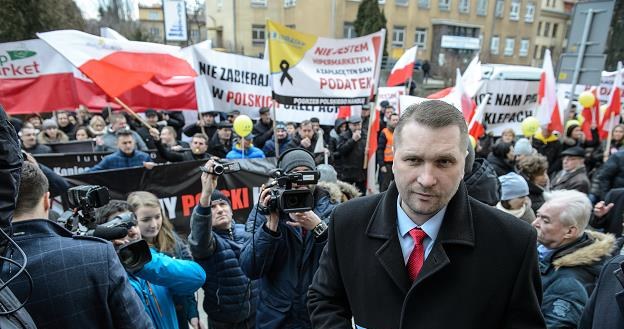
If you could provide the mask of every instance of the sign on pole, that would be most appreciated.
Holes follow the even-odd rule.
[[[184,0],[164,0],[163,6],[165,29],[165,41],[187,41],[188,37],[187,34],[187,30],[186,9]]]

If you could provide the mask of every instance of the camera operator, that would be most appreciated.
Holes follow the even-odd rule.
[[[135,273],[128,272],[129,280],[137,295],[141,297],[145,310],[157,329],[179,329],[178,322],[173,295],[187,295],[192,294],[202,286],[206,278],[204,270],[195,262],[188,260],[175,259],[164,254],[150,247],[151,260]],[[132,216],[132,223],[128,228],[128,233],[126,237],[112,241],[117,248],[126,244],[143,239],[141,234],[135,215],[122,209],[131,207],[119,201],[115,202],[100,208],[97,212],[99,216],[97,220],[99,224],[111,222],[124,216]]]
[[[239,259],[243,246],[251,240],[251,234],[245,231],[244,225],[235,223],[230,201],[222,193],[215,189],[218,175],[212,174],[214,161],[209,159],[201,176],[202,188],[198,206],[194,210],[191,217],[191,232],[189,236],[189,242],[194,260],[202,266],[207,273],[208,278],[203,286],[204,292],[204,309],[208,315],[211,329],[254,329],[257,295],[256,287],[241,269]]]
[[[21,300],[31,291],[26,308],[39,328],[153,328],[153,324],[143,310],[139,297],[134,293],[119,259],[110,243],[97,238],[82,236],[76,236],[57,224],[47,220],[50,207],[48,182],[43,173],[34,163],[23,162],[19,192],[12,227],[15,242],[22,248],[27,257],[27,269],[33,280],[32,291],[26,276],[20,276],[8,286]],[[15,269],[6,262],[2,270],[3,277],[10,275]],[[23,262],[15,253],[9,253],[6,257]]]
[[[252,243],[246,244],[241,256],[241,266],[249,278],[261,280],[256,322],[258,328],[310,328],[311,324],[306,306],[308,289],[319,264],[319,258],[327,240],[327,222],[334,207],[326,191],[313,185],[302,185],[292,184],[292,189],[302,191],[311,191],[313,198],[312,211],[286,213],[282,211],[272,209],[272,194],[270,189],[264,187],[260,195],[259,205],[254,206],[248,218],[247,228],[254,236]],[[311,153],[303,149],[295,148],[283,153],[278,162],[278,166],[286,174],[316,170],[314,159]]]

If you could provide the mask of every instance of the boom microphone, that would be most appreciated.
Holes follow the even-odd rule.
[[[107,227],[102,225],[98,225],[95,229],[86,234],[89,235],[107,240],[112,240],[124,238],[128,234],[128,230],[124,227]]]

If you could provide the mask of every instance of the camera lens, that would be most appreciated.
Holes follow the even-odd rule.
[[[121,248],[118,252],[119,257],[122,263],[125,267],[133,267],[139,260],[141,258],[137,256],[131,249],[127,248]]]
[[[222,175],[224,172],[224,167],[220,164],[214,164],[213,169],[214,174],[218,175]]]

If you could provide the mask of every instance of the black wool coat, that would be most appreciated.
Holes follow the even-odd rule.
[[[447,329],[452,328],[498,329],[505,328],[546,328],[539,306],[542,298],[536,251],[536,232],[528,224],[468,196],[463,182],[448,205],[438,236],[415,282],[410,282],[400,246],[397,230],[397,189],[394,182],[386,192],[349,201],[337,207],[330,222],[328,241],[309,292],[308,306],[314,328],[351,328],[352,316],[356,325],[366,329],[405,328]]]

